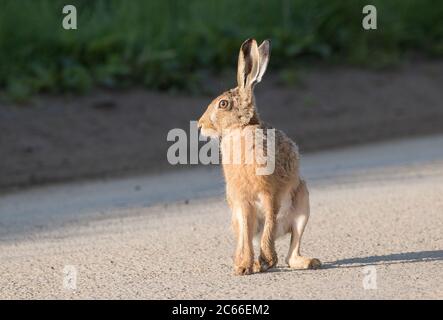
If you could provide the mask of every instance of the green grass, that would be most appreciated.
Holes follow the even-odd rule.
[[[364,31],[361,26],[362,10],[367,1],[293,0],[270,1],[266,0],[228,0],[220,1],[172,0],[150,1],[126,0],[63,1],[57,0],[2,0],[0,6],[0,88],[15,99],[25,98],[36,92],[84,92],[96,85],[114,88],[138,85],[156,89],[174,88],[198,91],[199,84],[208,72],[217,72],[226,68],[235,68],[238,49],[242,41],[252,36],[260,40],[268,38],[273,40],[272,68],[281,70],[286,66],[297,64],[311,64],[319,61],[369,66],[390,65],[407,57],[407,52],[416,52],[433,57],[443,57],[443,2],[439,0],[386,0],[370,1],[378,8],[378,31]],[[66,4],[75,4],[78,11],[78,31],[67,31],[62,28],[62,7]]]

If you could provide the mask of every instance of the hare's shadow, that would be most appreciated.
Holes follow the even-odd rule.
[[[443,261],[443,250],[433,250],[435,251],[430,251],[408,252],[374,256],[360,257],[337,260],[332,262],[326,262],[318,269],[350,268],[361,267],[373,265],[386,265],[406,263],[411,263],[435,261]],[[294,271],[285,267],[279,267],[268,271],[273,272],[281,272]]]

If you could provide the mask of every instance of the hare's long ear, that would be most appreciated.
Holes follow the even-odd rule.
[[[240,49],[238,61],[237,80],[239,89],[251,88],[256,81],[259,74],[259,50],[255,39],[247,39],[242,45]]]
[[[264,40],[260,46],[258,47],[259,53],[259,72],[257,77],[256,80],[257,83],[260,82],[265,72],[270,58],[270,54],[271,46],[270,40]]]

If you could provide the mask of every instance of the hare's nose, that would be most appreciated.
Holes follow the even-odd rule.
[[[200,118],[198,121],[197,127],[200,128],[202,127],[202,121]]]

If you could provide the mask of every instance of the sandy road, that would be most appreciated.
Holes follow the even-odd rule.
[[[218,168],[205,168],[162,176],[151,176],[43,187],[0,196],[0,298],[146,298],[151,299],[174,298],[239,298],[243,299],[292,298],[443,298],[443,136],[436,136],[304,155],[302,161],[303,173],[310,187],[312,215],[305,234],[302,250],[304,254],[320,258],[324,264],[323,269],[311,271],[296,271],[286,268],[283,263],[290,239],[286,238],[278,241],[279,266],[270,272],[244,277],[233,276],[231,255],[234,246],[230,228],[230,215],[223,199],[223,183]],[[368,273],[375,276],[376,288],[365,289],[363,284]],[[73,266],[68,276],[73,280],[68,284],[64,283],[64,266]]]

